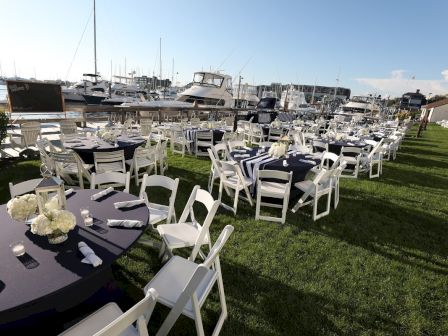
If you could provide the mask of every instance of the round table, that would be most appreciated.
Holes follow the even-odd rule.
[[[63,144],[65,148],[74,150],[82,159],[84,163],[93,164],[94,162],[94,152],[108,152],[120,150],[124,150],[125,161],[126,160],[132,159],[136,148],[142,145],[146,140],[138,135],[133,136],[119,136],[117,139],[117,147],[97,137],[81,137],[77,139],[68,141]]]
[[[136,200],[136,196],[121,192],[115,191],[96,201],[91,201],[89,197],[99,190],[77,190],[67,197],[67,209],[76,216],[77,222],[76,228],[68,233],[68,238],[64,243],[56,245],[49,244],[47,237],[35,235],[25,223],[16,221],[10,218],[6,211],[6,205],[0,205],[0,318],[0,325],[18,320],[48,311],[63,311],[80,303],[99,289],[108,280],[103,276],[110,271],[110,265],[131,247],[131,246],[143,233],[149,220],[149,212],[147,207],[143,205],[124,210],[115,209],[113,203],[119,201]],[[103,260],[102,264],[96,268],[89,264],[82,263],[83,255],[79,252],[78,245],[79,241],[83,241]],[[106,223],[107,219],[131,219],[143,221],[145,225],[140,228],[108,227]],[[79,209],[83,206],[88,206],[95,220],[93,227],[86,227],[81,218]],[[20,257],[15,257],[9,246],[12,242],[23,240],[27,253]],[[31,261],[39,264],[34,268],[25,267]]]
[[[362,148],[368,145],[364,142],[357,140],[332,140],[328,141],[327,139],[316,139],[319,141],[326,143],[328,143],[328,151],[338,155],[341,153],[342,147],[353,147]]]

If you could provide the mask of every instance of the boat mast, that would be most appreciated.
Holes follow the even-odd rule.
[[[96,1],[94,0],[94,37],[94,67],[95,73],[94,71],[95,77],[95,84],[97,81],[97,76],[96,78],[97,72],[97,61],[96,44]]]
[[[162,58],[161,53],[162,55],[161,46],[161,40],[162,40],[160,36],[159,45],[159,58],[160,72],[159,77],[160,75],[159,79],[160,81],[159,84],[160,82],[160,87],[162,87]]]

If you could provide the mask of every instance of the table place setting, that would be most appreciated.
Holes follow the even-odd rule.
[[[82,241],[78,243],[78,245],[79,251],[83,254],[84,258],[80,261],[83,263],[90,264],[94,267],[99,267],[102,263],[102,259],[98,257],[95,253],[85,242]]]
[[[112,187],[110,187],[97,193],[91,196],[91,200],[94,201],[99,199],[103,197],[108,195],[109,194],[114,191],[114,188]]]
[[[119,202],[115,202],[114,205],[115,209],[120,209],[124,208],[133,207],[140,205],[145,204],[145,200],[143,199],[137,199],[139,200],[125,201]]]
[[[143,226],[144,225],[142,221],[138,220],[128,220],[108,219],[107,221],[107,225],[110,227],[117,227],[134,228],[139,228]]]

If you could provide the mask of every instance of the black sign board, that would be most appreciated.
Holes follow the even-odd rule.
[[[17,81],[7,80],[7,86],[10,108],[11,112],[62,112],[64,109],[64,103],[61,91],[61,86],[57,84],[39,82],[25,81]]]

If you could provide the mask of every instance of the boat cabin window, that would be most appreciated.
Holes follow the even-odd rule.
[[[231,94],[232,92],[232,82],[231,78],[227,78],[226,83],[226,91],[230,92]]]
[[[224,80],[222,76],[214,74],[208,73],[195,73],[193,81],[193,83],[199,85],[204,86],[208,86],[221,87]]]

